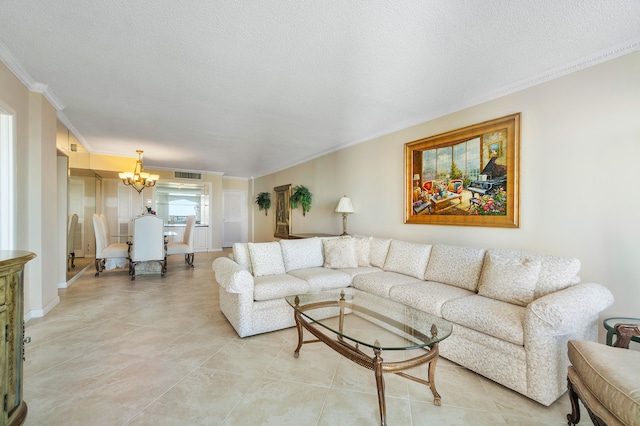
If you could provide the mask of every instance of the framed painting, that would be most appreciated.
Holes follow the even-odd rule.
[[[275,194],[275,228],[274,237],[288,239],[290,232],[290,224],[291,208],[290,204],[291,188],[291,184],[279,186],[274,188]]]
[[[519,201],[520,113],[512,115],[492,120],[411,142],[405,143],[405,223],[519,228]]]

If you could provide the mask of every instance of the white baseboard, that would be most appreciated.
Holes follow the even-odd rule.
[[[24,321],[27,322],[33,318],[41,318],[54,308],[58,304],[60,303],[60,299],[58,295],[42,309],[33,309],[26,313],[24,317]]]
[[[66,282],[58,283],[58,288],[67,288],[71,286],[84,272],[92,266],[91,262],[90,264],[86,265],[83,269],[73,276],[70,280]]]

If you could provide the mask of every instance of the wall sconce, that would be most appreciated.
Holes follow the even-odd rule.
[[[335,212],[343,214],[343,233],[340,235],[342,236],[350,235],[347,232],[347,218],[348,214],[354,213],[353,205],[350,199],[345,195],[340,199],[336,208]]]

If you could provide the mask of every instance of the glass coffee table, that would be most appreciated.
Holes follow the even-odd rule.
[[[436,389],[434,380],[436,363],[439,355],[438,343],[452,333],[452,324],[443,319],[397,302],[351,288],[286,297],[287,302],[294,308],[294,316],[298,333],[298,343],[293,356],[298,357],[302,345],[307,343],[322,342],[351,361],[374,372],[377,388],[381,425],[386,425],[386,414],[383,373],[392,373],[428,386],[433,394],[435,405],[441,405],[441,398]],[[383,351],[415,351],[406,356],[400,361],[384,361],[382,355]],[[428,363],[428,378],[424,379],[409,375],[405,371],[416,367]],[[304,328],[317,338],[310,340],[303,340]]]

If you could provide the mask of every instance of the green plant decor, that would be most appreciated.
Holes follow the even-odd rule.
[[[306,212],[310,211],[312,203],[312,195],[308,188],[302,185],[299,185],[293,188],[293,193],[290,198],[291,206],[296,210],[300,204],[303,210],[303,216],[306,216]]]
[[[259,210],[265,210],[265,216],[266,216],[271,205],[271,200],[270,193],[268,192],[260,192],[257,196],[255,202],[259,207]]]

